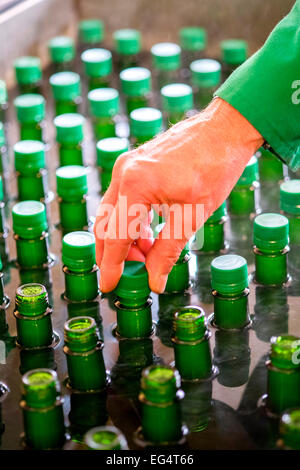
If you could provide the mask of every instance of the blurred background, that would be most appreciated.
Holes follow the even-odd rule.
[[[76,38],[77,32],[77,24],[80,19],[97,17],[104,22],[106,31],[105,38],[105,45],[111,49],[112,43],[112,32],[117,29],[130,27],[138,29],[142,32],[143,40],[143,49],[149,49],[155,42],[166,41],[178,42],[178,31],[181,26],[201,26],[206,28],[208,38],[206,52],[208,56],[219,57],[219,42],[226,38],[241,38],[248,41],[250,55],[261,46],[272,29],[281,18],[286,15],[296,1],[292,0],[215,0],[76,0],[0,0],[0,77],[10,82],[13,78],[12,64],[15,58],[21,55],[36,55],[42,58],[43,65],[47,65],[48,57],[46,45],[48,39],[59,34],[66,34]]]

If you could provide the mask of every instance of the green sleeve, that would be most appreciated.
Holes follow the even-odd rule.
[[[230,104],[242,114],[261,134],[270,148],[293,170],[300,168],[300,0],[297,0],[292,10],[273,30],[263,47],[259,50],[234,72],[222,86],[216,91],[215,96],[219,96]]]

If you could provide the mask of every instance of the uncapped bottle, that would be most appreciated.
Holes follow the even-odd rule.
[[[106,450],[104,451],[113,450],[128,450],[127,442],[124,436],[116,427],[112,426],[101,426],[90,429],[85,435],[84,438],[85,443],[89,450]]]
[[[300,450],[300,407],[294,408],[286,411],[281,415],[280,422],[280,434],[282,442],[282,447],[287,450]]]

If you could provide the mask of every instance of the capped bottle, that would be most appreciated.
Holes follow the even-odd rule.
[[[189,85],[181,83],[175,83],[164,86],[161,90],[162,107],[165,117],[167,127],[180,121],[186,118],[188,112],[192,110],[193,106],[193,93],[192,89]]]
[[[239,179],[230,194],[228,199],[229,207],[229,211],[232,215],[241,216],[247,216],[256,214],[260,212],[259,203],[259,189],[260,185],[259,183],[258,162],[256,156],[252,156]]]
[[[6,224],[5,209],[4,195],[3,180],[1,174],[0,176],[0,240],[6,238],[8,233],[8,229]]]
[[[65,70],[72,70],[74,58],[75,58],[75,49],[74,42],[72,38],[67,36],[58,36],[51,39],[48,43],[48,50],[51,62],[52,62],[52,68],[57,72]]]
[[[49,369],[36,369],[30,371],[23,375],[22,380],[23,391],[20,406],[23,413],[23,417],[25,436],[25,441],[28,447],[38,450],[57,449],[62,447],[65,441],[65,430],[63,410],[63,399],[60,392],[60,388],[56,372]]]
[[[77,302],[90,301],[96,298],[99,294],[98,285],[98,269],[96,265],[95,254],[95,239],[93,233],[82,231],[74,231],[64,236],[62,244],[62,254],[63,270],[65,278],[65,296],[68,300]]]
[[[205,313],[200,307],[192,306],[187,306],[182,308],[174,314],[173,321],[173,335],[172,339],[174,348],[175,360],[175,366],[183,380],[199,380],[208,379],[212,374],[212,362],[209,341],[211,334],[206,326]]]
[[[88,226],[87,201],[87,194],[88,190],[87,179],[87,173],[84,167],[77,165],[70,165],[68,166],[64,166],[56,170],[57,191],[59,203],[60,219],[60,224],[64,232],[78,230],[82,230],[83,228]]]
[[[106,384],[106,375],[102,352],[103,344],[99,339],[96,323],[92,317],[85,316],[76,317],[67,321],[64,326],[64,337],[65,341],[64,352],[67,358],[68,376],[68,382],[71,388],[77,391],[84,392],[96,391],[104,388]]]
[[[113,32],[114,49],[116,53],[117,57],[117,65],[119,70],[125,69],[129,67],[134,67],[138,65],[139,58],[139,54],[141,50],[141,33],[134,29],[121,29]]]
[[[51,346],[54,340],[51,316],[53,311],[48,302],[48,294],[45,287],[43,285],[36,283],[32,283],[28,284],[25,284],[17,288],[16,294],[14,315],[16,319],[17,331],[17,340],[20,346],[25,349],[46,348]]]
[[[48,173],[46,169],[45,154],[45,147],[42,142],[34,140],[24,140],[14,144],[15,164],[15,168],[17,177],[18,195],[18,200],[23,201],[30,200],[45,201],[48,195]]]
[[[41,62],[38,57],[24,56],[19,58],[15,60],[14,64],[16,79],[21,94],[32,93],[41,93],[41,83],[42,75]]]
[[[189,244],[187,244],[181,253],[178,259],[172,268],[172,269],[168,275],[167,284],[166,282],[165,292],[170,294],[171,293],[175,293],[182,292],[189,288],[190,283],[189,278],[189,263],[190,259]]]
[[[289,180],[282,183],[280,187],[280,209],[283,215],[285,215],[289,220],[289,236],[291,244],[300,244],[300,180],[297,179],[293,180]]]
[[[89,450],[106,450],[104,451],[113,450],[127,450],[128,448],[127,442],[124,436],[116,427],[112,426],[101,426],[90,429],[85,435],[84,438],[85,443]]]
[[[54,100],[55,104],[55,112],[56,116],[63,114],[74,113],[78,113],[78,108],[82,100],[81,97],[81,88],[80,77],[78,73],[66,71],[56,73],[50,76],[49,82],[51,87]]]
[[[43,131],[45,115],[45,100],[43,96],[38,94],[31,94],[29,93],[18,96],[14,101],[14,103],[16,110],[17,118],[19,123],[20,129],[20,140],[36,140],[43,141]]]
[[[230,254],[216,257],[211,264],[212,289],[212,293],[214,301],[214,324],[218,327],[222,329],[238,330],[243,328],[249,323],[248,302],[249,288],[247,262],[244,258],[238,255]]]
[[[195,97],[195,103],[197,108],[202,109],[206,107],[212,99],[214,93],[219,85],[221,81],[221,64],[217,60],[211,59],[200,59],[193,61],[190,65],[191,77],[191,81],[194,89]]]
[[[83,65],[84,72],[87,78],[88,84],[88,89],[92,90],[104,87],[108,87],[111,79],[112,67],[112,55],[110,51],[105,49],[99,48],[95,48],[91,49],[87,49],[82,53],[81,58]]]
[[[4,178],[4,174],[7,167],[7,149],[5,131],[4,126],[2,122],[0,122],[0,173]]]
[[[189,27],[184,27],[179,30],[180,45],[182,50],[182,56],[183,65],[186,69],[193,60],[201,58],[206,47],[207,37],[205,28],[194,26],[187,26]]]
[[[1,80],[0,81],[0,123],[1,121],[3,125],[4,124],[6,123],[6,111],[8,107],[8,98],[6,85],[5,81]]]
[[[148,274],[144,263],[136,261],[126,261],[123,273],[117,286],[114,291],[118,299],[115,304],[117,312],[117,332],[121,337],[130,338],[140,338],[149,336],[152,332],[152,325],[151,306],[152,302],[150,298],[150,290],[148,282]]]
[[[238,67],[244,62],[246,61],[248,54],[248,45],[246,41],[241,39],[228,39],[221,42],[220,46],[221,50],[221,57],[223,65],[223,69],[224,79],[225,79]]]
[[[130,131],[134,145],[134,146],[138,146],[150,140],[162,131],[162,115],[161,111],[155,108],[146,107],[142,107],[134,110],[130,113]]]
[[[86,49],[91,46],[98,46],[103,41],[105,32],[104,25],[102,21],[98,19],[94,18],[86,19],[79,22],[78,29],[78,37],[80,46],[82,49]]]
[[[185,394],[180,389],[180,377],[179,372],[169,366],[159,365],[153,365],[143,370],[141,381],[141,390],[139,398],[142,408],[142,427],[141,432],[144,439],[148,444],[165,445],[178,442],[182,436],[180,401]]]
[[[269,360],[266,363],[268,373],[267,394],[267,405],[272,413],[279,414],[288,409],[300,406],[300,370],[299,349],[300,339],[292,335],[283,335],[271,338],[271,348]]]
[[[293,408],[283,412],[280,419],[280,434],[282,447],[287,450],[300,450],[300,408]]]
[[[115,137],[112,137],[99,140],[96,145],[97,155],[97,164],[101,171],[100,175],[101,181],[101,192],[104,193],[107,189],[111,181],[112,176],[112,172],[114,164],[119,155],[129,150],[129,143],[127,139]]]
[[[121,89],[125,99],[126,108],[128,116],[135,109],[148,106],[149,99],[149,95],[151,91],[151,72],[147,68],[141,67],[130,67],[132,68],[127,68],[121,71],[120,75]]]
[[[181,50],[180,46],[174,43],[168,42],[164,42],[162,43],[158,43],[152,46],[151,49],[152,65],[155,72],[156,82],[157,89],[159,90],[164,86],[178,81],[179,70],[181,65]]]
[[[255,281],[264,285],[280,285],[286,282],[288,278],[287,267],[287,254],[289,251],[289,221],[285,216],[273,213],[265,213],[257,216],[254,220],[254,228],[253,235],[255,262]]]
[[[88,94],[89,107],[93,125],[94,135],[96,140],[112,137],[116,136],[116,117],[120,110],[119,95],[118,90],[111,88],[100,88],[90,91]]]
[[[20,202],[14,205],[12,209],[12,217],[14,236],[16,242],[17,256],[17,262],[20,267],[25,269],[40,268],[44,267],[50,262],[50,257],[48,254],[48,225],[46,215],[46,210],[45,206],[42,202],[29,200]]]
[[[270,183],[282,180],[285,176],[284,172],[284,168],[283,164],[280,159],[276,157],[273,153],[266,149],[262,147],[255,153],[258,158],[259,170],[260,179],[262,183]]]
[[[199,247],[201,252],[210,253],[218,252],[222,250],[226,247],[226,243],[224,237],[224,225],[227,220],[227,215],[226,202],[224,202],[207,220],[204,224],[203,229],[199,229],[199,238],[200,240],[201,230],[204,230],[203,237],[203,245]],[[197,241],[197,235],[196,233],[196,243]]]
[[[82,115],[75,113],[68,113],[55,117],[54,121],[53,121],[56,128],[56,138],[59,149],[60,166],[75,165],[83,165],[84,158],[83,157],[83,147],[82,143],[84,138],[84,118]]]

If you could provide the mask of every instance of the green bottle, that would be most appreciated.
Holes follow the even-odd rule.
[[[60,166],[75,165],[83,165],[83,153],[82,144],[84,137],[84,132],[83,128],[85,119],[82,115],[75,113],[68,113],[55,117],[54,122],[56,129],[56,138],[59,149]]]
[[[104,87],[108,87],[111,79],[112,67],[112,56],[111,52],[105,49],[99,48],[95,48],[86,50],[82,53],[81,58],[83,64],[84,72],[88,80],[88,89],[92,90]]]
[[[300,371],[299,350],[300,338],[290,335],[271,337],[271,348],[270,357],[266,364],[268,372],[267,399],[267,405],[272,413],[279,414],[288,409],[300,406]]]
[[[259,182],[258,163],[257,159],[254,155],[248,163],[243,172],[229,196],[228,201],[230,214],[237,216],[247,216],[256,214],[260,211],[259,206],[259,189],[260,185]]]
[[[95,321],[92,317],[82,316],[68,320],[64,326],[64,336],[65,342],[64,351],[67,360],[68,374],[68,382],[70,387],[76,391],[85,392],[97,391],[104,388],[106,384],[106,372],[102,353],[103,343],[100,342]]]
[[[284,176],[284,171],[283,164],[280,159],[276,157],[273,153],[268,150],[261,147],[256,154],[258,158],[259,170],[260,180],[264,183],[274,182],[282,180]]]
[[[81,102],[81,87],[80,78],[79,74],[72,72],[65,71],[56,73],[50,76],[49,82],[51,87],[54,100],[55,104],[55,112],[56,116],[63,114],[73,113],[77,113],[79,105]]]
[[[127,442],[124,436],[116,427],[112,426],[101,426],[90,429],[85,435],[84,438],[85,443],[89,450],[102,450],[106,451],[111,450],[127,450],[128,448]]]
[[[0,259],[0,309],[2,310],[1,314],[3,313],[3,309],[4,309],[9,305],[10,301],[9,297],[5,294],[4,289],[4,275],[2,269],[3,271],[3,266],[1,258]],[[1,332],[1,327],[0,329],[0,334]],[[6,324],[6,320],[5,318],[5,322]],[[6,330],[6,325],[5,328]],[[1,324],[1,320],[0,322]]]
[[[51,315],[53,311],[48,302],[48,294],[45,287],[43,285],[36,283],[32,283],[30,284],[25,284],[17,288],[16,294],[14,315],[16,319],[17,331],[17,339],[18,343],[21,347],[26,349],[45,348],[49,347],[53,342],[54,337],[52,327]]]
[[[179,389],[180,385],[180,376],[177,370],[173,369],[169,366],[159,365],[153,365],[143,370],[141,381],[141,391],[139,397],[142,408],[142,435],[145,441],[150,444],[163,445],[175,443],[179,441],[182,436],[180,401],[185,394]]]
[[[14,144],[15,168],[17,177],[18,195],[18,200],[23,201],[29,200],[46,201],[48,194],[48,173],[45,167],[46,166],[45,157],[45,146],[41,141],[28,140],[24,140]]]
[[[181,64],[181,50],[180,46],[174,43],[168,42],[164,42],[155,44],[151,49],[152,65],[155,72],[156,80],[156,86],[159,91],[162,87],[171,83],[178,82],[178,75]]]
[[[213,59],[200,59],[193,61],[190,65],[191,77],[191,81],[194,88],[195,100],[196,107],[201,110],[205,108],[209,103],[212,99],[214,93],[220,84],[221,80],[221,63]]]
[[[20,57],[15,60],[14,64],[16,79],[19,88],[20,94],[33,93],[41,93],[41,86],[42,72],[40,59],[37,57],[26,56],[24,57]]]
[[[57,72],[65,70],[72,70],[73,63],[75,56],[75,48],[73,39],[69,37],[65,36],[58,36],[51,39],[48,43],[48,48],[50,59],[53,65],[53,69]]]
[[[50,258],[48,254],[48,227],[46,215],[46,209],[44,204],[38,201],[33,201],[29,200],[15,204],[12,209],[12,217],[14,236],[16,242],[17,256],[17,262],[20,267],[25,269],[40,268],[45,267],[49,262]]]
[[[165,117],[167,128],[174,124],[186,118],[188,111],[191,111],[193,107],[193,93],[192,89],[189,85],[181,83],[175,83],[164,86],[161,90],[162,107]]]
[[[14,103],[16,110],[17,118],[19,122],[20,130],[20,140],[36,140],[43,141],[43,132],[45,113],[45,100],[43,96],[38,94],[28,94],[19,95],[14,101]]]
[[[68,415],[68,419],[70,424],[69,431],[71,437],[71,441],[75,443],[84,444],[84,435],[93,427],[105,425],[108,419],[107,406],[107,393],[106,388],[102,388],[102,390],[90,392],[77,392],[72,390],[70,396],[70,411]]]
[[[182,56],[183,65],[186,69],[192,61],[201,58],[202,55],[206,47],[207,38],[206,31],[204,28],[193,26],[188,27],[184,27],[179,30],[179,34],[180,44],[182,51]]]
[[[179,372],[182,379],[190,381],[208,379],[212,374],[212,362],[209,341],[211,334],[206,327],[205,312],[199,307],[191,306],[187,306],[182,308],[174,314],[173,323],[173,335],[172,339],[174,348],[175,360],[175,367]]]
[[[6,122],[6,111],[8,107],[8,98],[6,84],[3,80],[0,80],[0,122],[3,124],[7,123]]]
[[[218,252],[222,250],[226,247],[226,243],[224,239],[224,223],[226,222],[227,218],[226,202],[224,202],[207,220],[202,228],[196,234],[196,245],[199,238],[199,248],[200,252],[211,253]]]
[[[104,30],[104,25],[102,21],[97,19],[91,18],[93,19],[86,19],[79,22],[78,32],[79,40],[80,45],[85,49],[91,46],[96,46],[100,44],[103,40],[105,31]]]
[[[172,293],[176,293],[183,292],[188,289],[190,284],[189,275],[189,262],[190,260],[189,245],[187,244],[181,253],[177,261],[174,265],[170,273],[169,273],[165,289],[165,292],[169,294]]]
[[[60,388],[56,372],[49,369],[37,369],[27,372],[22,378],[23,392],[20,404],[23,413],[23,417],[25,436],[25,441],[28,447],[37,450],[57,449],[62,447],[65,441],[65,431],[63,409],[63,399],[60,394]]]
[[[0,122],[0,172],[3,177],[7,166],[7,147],[6,142],[5,131],[4,126],[2,122]]]
[[[136,147],[150,140],[162,131],[162,115],[161,111],[155,108],[146,107],[142,107],[134,110],[130,114],[130,133],[132,137],[132,142],[134,145]]]
[[[280,187],[280,209],[282,213],[289,219],[289,235],[291,244],[300,244],[300,180],[294,179],[296,180],[289,180],[282,183]]]
[[[114,48],[117,56],[117,61],[118,69],[121,70],[131,67],[137,66],[139,58],[139,54],[141,50],[141,34],[139,31],[132,29],[120,29],[113,33]]]
[[[77,165],[71,165],[69,166],[64,166],[56,170],[57,191],[59,203],[60,217],[60,224],[64,232],[70,232],[76,230],[81,230],[88,226],[87,201],[87,193],[88,189],[87,180],[87,173],[84,167]]]
[[[229,39],[221,42],[220,46],[221,50],[221,57],[223,66],[224,80],[237,68],[244,62],[246,61],[248,54],[248,45],[246,41],[239,39]]]
[[[247,262],[244,258],[238,255],[230,254],[217,257],[211,262],[212,293],[214,300],[214,324],[221,329],[238,330],[242,329],[249,323],[248,302],[249,289]]]
[[[282,447],[287,450],[300,450],[300,408],[295,408],[290,410],[286,411],[281,415],[280,422],[280,434],[282,443]]]
[[[88,97],[90,112],[92,120],[94,134],[95,140],[97,140],[116,136],[116,124],[115,119],[120,109],[119,98],[119,94],[117,90],[112,88],[99,88],[89,92]]]
[[[5,209],[4,195],[3,184],[3,180],[1,174],[0,177],[0,240],[6,238],[8,233],[8,229],[6,224]]]
[[[125,99],[126,108],[128,116],[135,109],[148,106],[149,94],[151,90],[151,72],[147,68],[141,67],[131,67],[121,71],[120,75],[121,89]]]
[[[148,274],[144,263],[136,261],[126,261],[123,273],[117,286],[114,291],[118,299],[115,304],[117,312],[117,332],[121,337],[128,338],[141,338],[150,336],[152,332],[151,299],[149,298],[150,290],[148,283]]]
[[[98,269],[96,265],[95,254],[95,239],[93,234],[89,232],[80,231],[76,231],[68,234],[63,237],[62,246],[62,254],[63,270],[65,278],[65,296],[69,301],[82,302],[91,301],[97,297],[99,293],[98,284]]]
[[[286,282],[288,278],[287,267],[287,254],[289,251],[289,221],[285,216],[273,213],[265,213],[257,216],[254,220],[254,229],[253,233],[255,264],[255,279],[257,283],[265,285],[280,285]]]
[[[101,178],[101,193],[104,193],[107,189],[111,181],[112,176],[112,172],[114,164],[119,155],[129,150],[129,143],[127,139],[114,137],[103,139],[98,141],[96,145],[97,155],[97,165],[101,170],[100,176]]]

